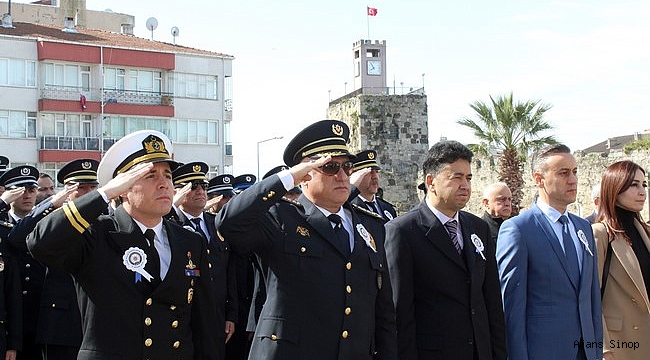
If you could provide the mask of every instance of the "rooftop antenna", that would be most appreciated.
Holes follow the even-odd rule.
[[[176,45],[176,38],[179,34],[179,28],[175,26],[171,28],[171,33],[173,37],[173,45]]]
[[[155,17],[151,17],[147,19],[146,24],[147,30],[148,28],[151,32],[151,40],[153,40],[153,31],[157,28],[158,24],[158,22],[156,18]]]

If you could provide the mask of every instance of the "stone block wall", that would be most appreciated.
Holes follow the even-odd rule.
[[[378,160],[382,168],[380,175],[380,185],[384,191],[384,198],[395,206],[399,214],[405,212],[418,203],[417,184],[422,181],[421,167],[425,154],[429,147],[426,95],[416,94],[404,95],[359,95],[342,98],[330,104],[327,113],[327,118],[344,120],[351,128],[350,143],[351,151],[356,152],[372,149],[378,152]]]
[[[591,199],[591,188],[599,182],[606,167],[615,162],[623,160],[632,160],[648,171],[650,170],[650,151],[636,151],[627,155],[621,151],[616,151],[609,154],[583,154],[579,152],[574,154],[578,163],[578,196],[576,202],[567,208],[571,212],[586,218],[594,209],[593,203]],[[486,186],[498,180],[497,168],[490,166],[490,159],[475,157],[472,163],[473,180],[472,185],[472,196],[465,209],[466,210],[480,216],[483,212],[481,201],[483,192]],[[521,203],[523,210],[531,205],[538,188],[533,183],[529,162],[523,165],[525,170],[523,177],[526,182],[523,192],[524,196]],[[647,222],[650,218],[648,212],[648,200],[642,212],[643,217]]]

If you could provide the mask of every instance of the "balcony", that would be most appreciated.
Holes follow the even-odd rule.
[[[99,151],[100,138],[96,137],[83,137],[61,136],[43,136],[40,140],[40,149],[43,150],[90,151]],[[102,150],[105,151],[113,145],[119,139],[115,138],[102,138],[103,147]]]
[[[79,101],[82,94],[86,97],[86,101],[91,102],[101,102],[103,94],[103,103],[116,104],[151,105],[174,106],[174,98],[173,93],[131,90],[90,88],[85,90],[81,87],[46,85],[40,89],[41,99],[60,100]]]

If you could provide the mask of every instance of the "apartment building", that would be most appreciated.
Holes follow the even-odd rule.
[[[11,165],[30,164],[54,176],[62,164],[77,158],[101,159],[101,154],[120,138],[136,130],[153,129],[166,133],[174,144],[174,158],[179,162],[202,161],[208,164],[213,174],[228,172],[232,169],[232,147],[230,141],[230,123],[232,119],[232,64],[234,56],[139,38],[132,35],[77,27],[70,23],[65,26],[18,22],[13,22],[13,28],[0,27],[0,154],[11,158]]]

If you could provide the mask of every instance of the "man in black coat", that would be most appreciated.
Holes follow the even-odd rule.
[[[394,206],[377,195],[379,188],[379,175],[380,167],[377,161],[377,153],[373,150],[366,150],[355,155],[354,163],[353,174],[350,180],[357,187],[358,195],[353,197],[350,202],[359,206],[364,207],[378,214],[387,222],[391,220],[397,216]],[[355,190],[352,194],[356,194]]]
[[[385,263],[383,222],[370,211],[349,204],[351,163],[347,144],[349,129],[345,123],[335,120],[323,120],[309,126],[298,134],[285,149],[284,162],[291,167],[261,181],[234,197],[218,214],[217,227],[219,234],[231,243],[234,250],[243,253],[256,252],[267,267],[267,297],[256,328],[249,360],[305,360],[346,360],[397,359],[396,348],[394,308],[391,298],[391,286]],[[283,199],[283,194],[300,183],[303,193],[296,202]]]
[[[28,238],[28,247],[34,257],[49,267],[66,271],[75,277],[83,324],[83,338],[78,360],[129,359],[149,359],[170,360],[174,359],[217,360],[216,305],[209,290],[211,286],[205,241],[195,233],[163,219],[172,207],[173,189],[171,170],[177,166],[171,158],[172,145],[165,135],[157,131],[143,130],[127,135],[112,146],[104,156],[98,168],[98,180],[104,186],[64,205],[39,222]],[[111,199],[119,204],[111,215],[102,215]]]
[[[13,199],[9,204],[11,209],[3,213],[0,220],[10,224],[14,227],[6,239],[8,250],[15,255],[20,273],[21,284],[23,317],[22,322],[22,350],[18,352],[18,358],[28,360],[42,360],[42,347],[36,344],[36,333],[42,286],[45,275],[45,267],[37,261],[29,254],[26,244],[26,237],[29,231],[21,231],[16,229],[16,225],[28,217],[36,202],[39,174],[38,169],[31,166],[17,166],[5,172],[0,178],[0,182],[8,192],[22,188],[21,194]],[[49,209],[49,204],[43,210]]]
[[[477,360],[507,360],[504,324],[500,288],[495,257],[495,249],[490,239],[487,225],[477,217],[461,210],[470,198],[472,176],[470,167],[472,153],[466,146],[454,141],[443,141],[432,145],[423,164],[427,194],[425,200],[409,212],[386,224],[386,250],[397,312],[399,360],[436,359]]]
[[[191,162],[181,166],[172,172],[174,185],[176,187],[175,204],[179,207],[172,209],[176,214],[175,220],[182,226],[197,232],[206,241],[210,274],[212,284],[211,291],[217,305],[217,330],[224,329],[216,334],[219,339],[216,345],[218,349],[217,359],[225,359],[225,344],[229,341],[236,329],[235,325],[237,319],[236,282],[234,267],[230,260],[230,245],[218,237],[216,231],[214,214],[204,211],[207,200],[208,183],[206,176],[208,169],[208,165],[202,162]]]
[[[485,210],[483,215],[481,217],[488,225],[491,239],[495,248],[498,234],[501,224],[510,217],[512,210],[512,194],[507,184],[503,182],[498,182],[489,185],[484,189],[482,203]]]

